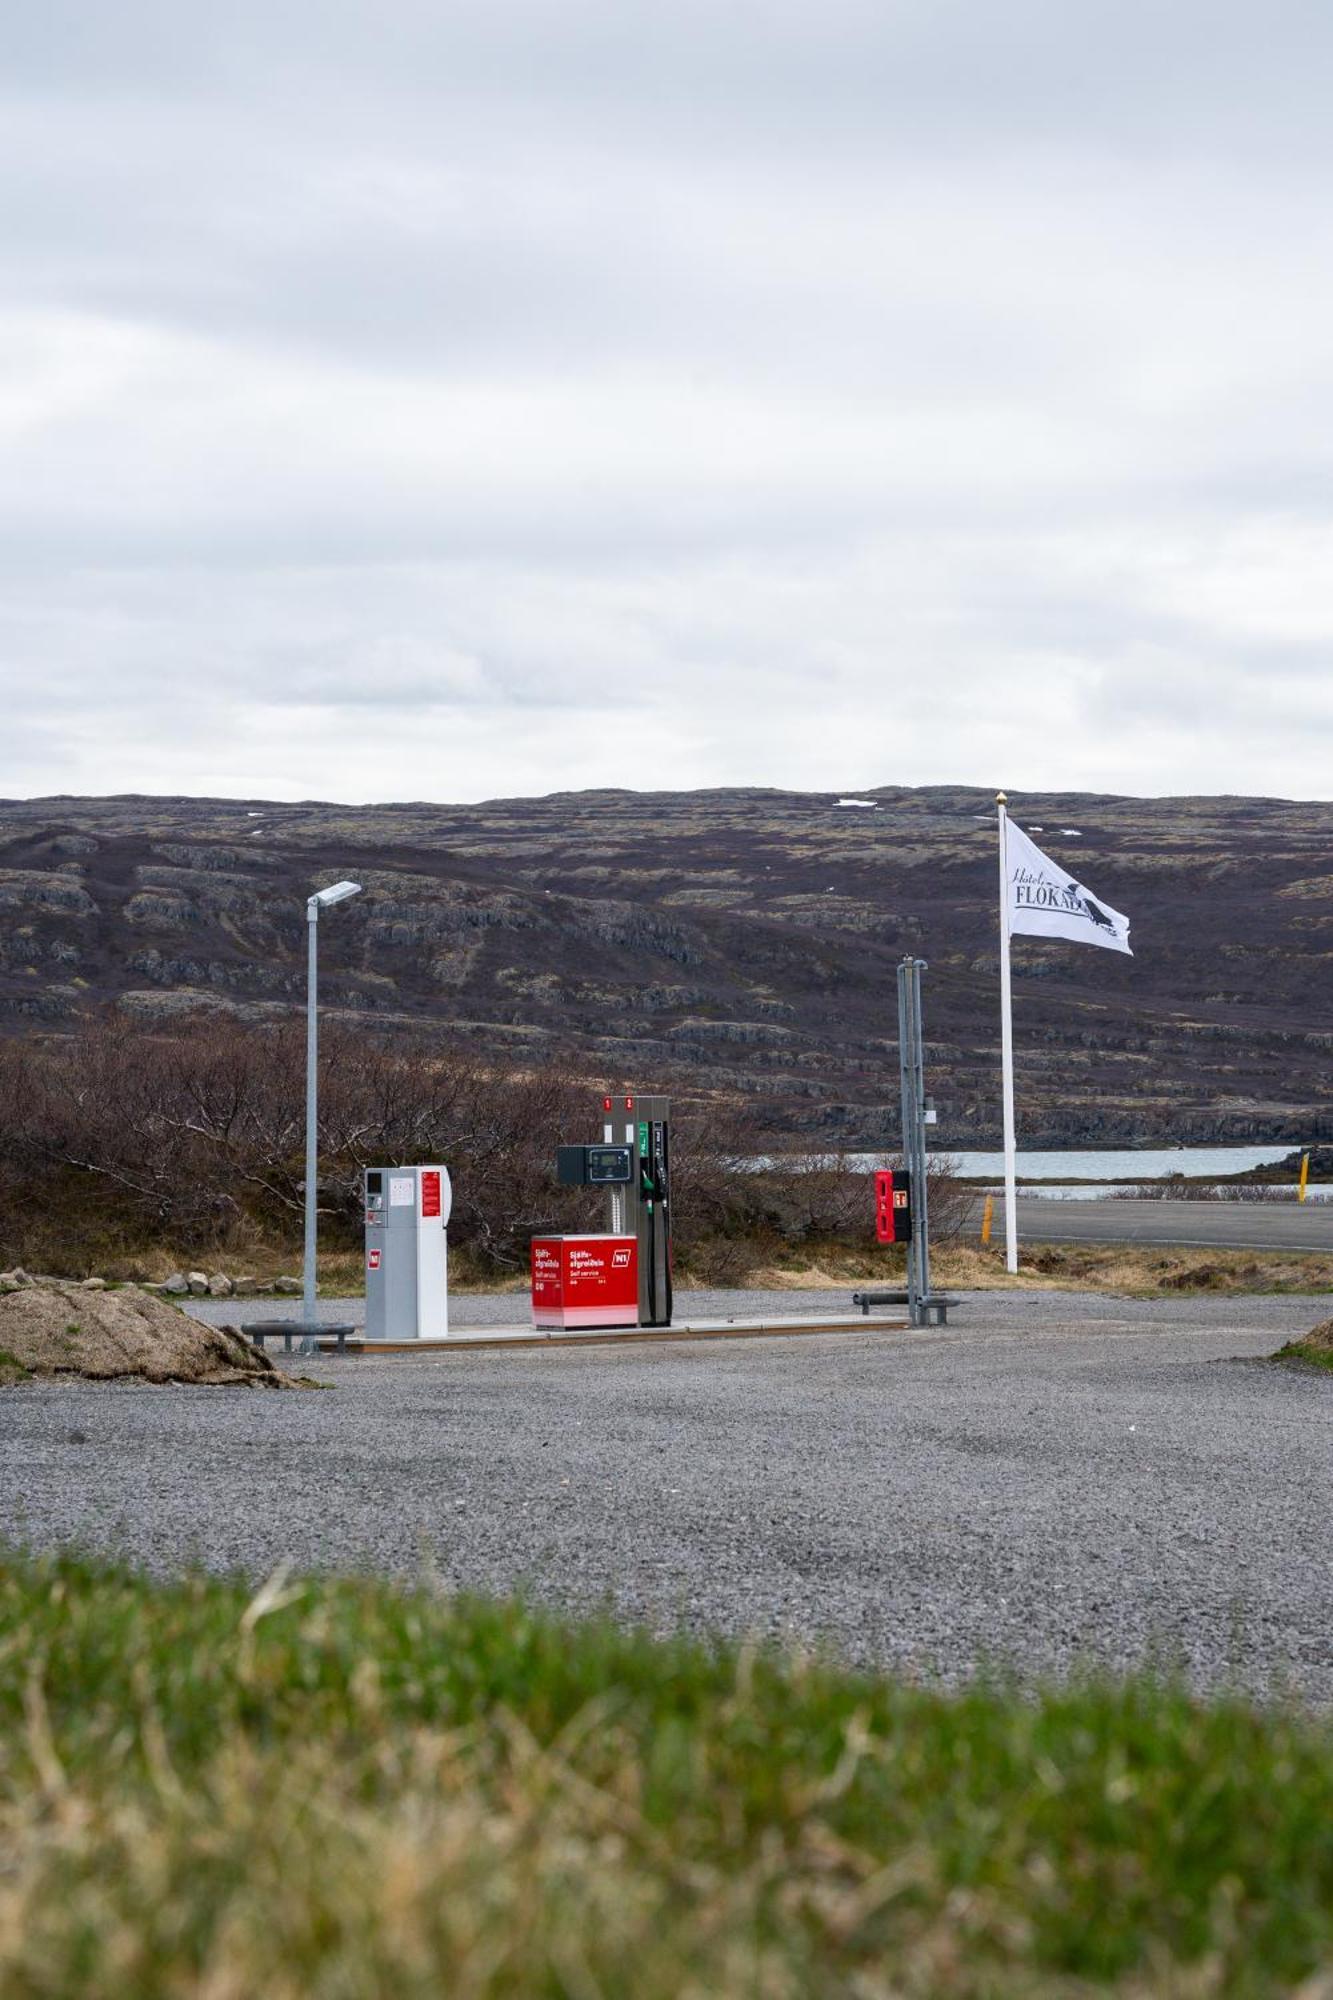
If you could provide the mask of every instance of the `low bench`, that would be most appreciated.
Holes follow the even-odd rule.
[[[267,1335],[282,1334],[285,1353],[292,1353],[293,1337],[299,1340],[298,1353],[318,1352],[320,1340],[335,1338],[339,1354],[346,1353],[346,1339],[358,1331],[353,1323],[318,1323],[313,1326],[304,1320],[269,1319],[242,1323],[241,1332],[263,1351]]]
[[[853,1292],[853,1304],[860,1307],[863,1316],[868,1316],[871,1306],[910,1305],[910,1293],[905,1290],[868,1290]],[[936,1324],[947,1325],[949,1308],[962,1303],[959,1299],[941,1294],[932,1294],[917,1301],[925,1312],[928,1322],[933,1315]]]

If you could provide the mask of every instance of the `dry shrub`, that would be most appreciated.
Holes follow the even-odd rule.
[[[1169,1291],[1217,1290],[1228,1283],[1228,1274],[1216,1264],[1204,1262],[1164,1272],[1160,1280],[1162,1288]]]
[[[1083,1248],[1067,1248],[1063,1246],[1045,1246],[1030,1253],[1024,1260],[1029,1270],[1042,1275],[1058,1275],[1070,1278],[1084,1278],[1096,1268],[1096,1253]]]
[[[304,1034],[299,1021],[256,1027],[214,1018],[185,1022],[166,1035],[152,1026],[108,1015],[59,1040],[0,1043],[0,1260],[64,1272],[134,1261],[146,1242],[164,1239],[195,1255],[299,1242],[304,1196]],[[585,1093],[559,1070],[505,1077],[492,1074],[470,1051],[447,1045],[384,1041],[331,1024],[320,1037],[321,1227],[330,1243],[359,1241],[364,1166],[443,1158],[456,1178],[451,1239],[491,1266],[518,1268],[534,1231],[569,1225],[577,1208],[554,1183],[554,1148],[584,1109]]]
[[[676,1252],[677,1279],[713,1289],[740,1289],[752,1284],[766,1263],[765,1244],[753,1238],[713,1236],[690,1242],[684,1253]]]
[[[702,1272],[718,1241],[753,1246],[746,1268],[752,1271],[788,1250],[820,1244],[873,1252],[875,1246],[872,1176],[845,1151],[812,1156],[770,1156],[756,1121],[742,1110],[686,1111],[673,1124],[673,1199],[675,1243],[693,1271]],[[953,1243],[962,1230],[974,1204],[973,1192],[957,1179],[955,1162],[942,1156],[930,1161],[927,1183],[931,1238],[937,1244]],[[883,1165],[901,1171],[901,1155],[884,1154]]]
[[[0,1262],[68,1275],[146,1276],[153,1244],[196,1263],[224,1254],[252,1262],[299,1247],[304,1200],[305,1030],[300,1018],[259,1026],[209,1016],[161,1027],[108,1013],[59,1038],[0,1042]],[[534,1234],[601,1226],[601,1196],[557,1186],[553,1163],[560,1141],[596,1136],[595,1092],[558,1061],[536,1071],[501,1074],[461,1043],[407,1036],[387,1038],[332,1022],[321,1031],[319,1208],[322,1246],[353,1251],[361,1241],[361,1177],[365,1166],[444,1160],[455,1186],[450,1239],[461,1269],[486,1277],[521,1273]],[[810,1243],[874,1247],[870,1177],[844,1155],[766,1162],[762,1129],[740,1109],[686,1104],[673,1120],[672,1189],[676,1249],[681,1271],[718,1285],[739,1284],[762,1264]],[[938,1162],[929,1182],[932,1237],[946,1243],[958,1232],[972,1198]]]

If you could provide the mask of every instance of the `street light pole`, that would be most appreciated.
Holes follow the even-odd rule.
[[[921,973],[928,968],[925,961],[909,955],[898,966],[898,984],[903,1163],[910,1191],[912,1225],[907,1257],[909,1324],[919,1327],[928,1323],[927,1300],[931,1297],[926,1142],[927,1103],[924,1087],[924,1060]]]
[[[308,1326],[316,1321],[316,1225],[318,1149],[317,1134],[317,1068],[318,1046],[317,1006],[317,943],[319,904],[317,896],[310,896],[307,905],[308,952],[307,962],[306,1126],[304,1212],[303,1316]]]
[[[317,1075],[318,1045],[317,1000],[317,943],[319,911],[360,892],[361,885],[344,880],[311,895],[307,902],[307,1040],[306,1063],[306,1153],[304,1204],[303,1319],[308,1328],[317,1325],[317,1279],[316,1270],[318,1138]]]

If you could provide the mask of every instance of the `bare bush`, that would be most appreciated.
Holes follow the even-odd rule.
[[[188,1022],[166,1035],[113,1015],[65,1039],[0,1044],[0,1260],[20,1261],[32,1236],[58,1225],[73,1245],[118,1232],[127,1240],[161,1237],[205,1252],[259,1232],[276,1243],[297,1241],[304,1198],[304,1042],[299,1022],[258,1029],[212,1019]],[[331,1026],[322,1037],[320,1206],[331,1228],[351,1242],[359,1236],[361,1173],[366,1164],[443,1158],[457,1177],[453,1240],[496,1267],[516,1267],[526,1258],[528,1234],[563,1222],[571,1209],[554,1183],[554,1151],[582,1097],[559,1072],[497,1078],[465,1050],[384,1043]]]
[[[197,1255],[263,1244],[296,1248],[304,1200],[304,1033],[299,1019],[258,1027],[208,1016],[160,1028],[111,1014],[66,1037],[0,1043],[0,1260],[74,1271],[110,1248],[123,1266],[147,1243]],[[325,1241],[353,1247],[361,1240],[361,1173],[366,1166],[444,1160],[455,1182],[451,1243],[485,1270],[515,1273],[525,1267],[532,1234],[601,1224],[600,1198],[556,1185],[556,1145],[595,1128],[589,1087],[556,1063],[532,1072],[500,1075],[465,1046],[434,1038],[384,1040],[330,1023],[321,1035],[319,1208]],[[719,1282],[735,1282],[770,1249],[838,1240],[867,1247],[874,1237],[870,1177],[843,1156],[762,1164],[763,1135],[745,1111],[717,1105],[683,1110],[673,1128],[673,1217],[680,1264]],[[937,1165],[930,1182],[933,1231],[943,1240],[955,1233],[971,1198]]]

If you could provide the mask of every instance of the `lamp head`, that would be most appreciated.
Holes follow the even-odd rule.
[[[349,880],[343,880],[317,891],[309,898],[308,906],[312,914],[323,908],[327,908],[361,892],[362,885]]]

